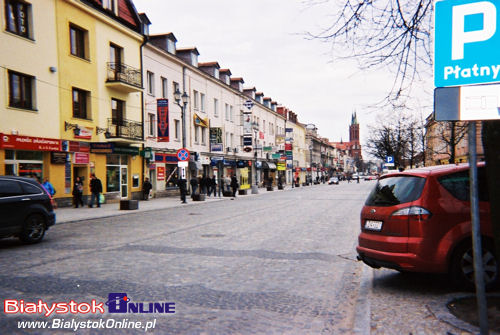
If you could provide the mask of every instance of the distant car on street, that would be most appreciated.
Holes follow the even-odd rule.
[[[378,178],[374,175],[366,175],[364,178],[365,181],[374,180],[375,180]]]
[[[43,238],[47,229],[56,223],[56,216],[54,212],[53,201],[47,190],[36,181],[30,178],[10,176],[0,176],[0,238],[15,236],[25,243],[35,243],[40,242]]]
[[[469,164],[448,165],[422,168],[384,175],[380,177],[372,191],[369,195],[361,212],[361,231],[359,235],[357,248],[358,258],[368,265],[375,268],[385,267],[405,272],[449,273],[452,281],[461,288],[472,289],[474,285],[474,275],[469,190]],[[481,162],[478,166],[479,188],[479,200],[485,284],[488,289],[500,284],[500,262],[495,253],[486,178],[485,164]]]
[[[329,180],[328,184],[330,185],[335,184],[339,185],[337,184],[339,184],[339,180],[338,177],[331,177]]]

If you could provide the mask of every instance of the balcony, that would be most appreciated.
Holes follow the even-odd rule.
[[[121,63],[107,62],[107,75],[106,86],[113,88],[126,93],[139,92],[143,90],[142,83],[141,72],[140,70]]]
[[[108,125],[106,137],[109,139],[119,139],[126,140],[125,142],[143,141],[143,130],[142,123],[137,121],[128,120],[122,119],[118,119],[108,118]]]

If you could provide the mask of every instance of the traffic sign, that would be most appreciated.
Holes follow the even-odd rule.
[[[500,47],[500,33],[497,28],[497,24],[500,20],[500,0],[444,0],[435,2],[434,20],[435,24],[434,80],[436,87],[443,87],[485,83],[500,82]]]
[[[176,155],[179,161],[188,161],[190,157],[190,154],[188,150],[184,148],[182,148],[178,150]]]

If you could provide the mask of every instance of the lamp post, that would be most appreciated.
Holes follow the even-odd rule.
[[[186,148],[186,141],[185,120],[185,111],[187,107],[189,97],[185,91],[181,94],[178,87],[174,93],[175,102],[181,109],[182,134],[182,148]],[[186,203],[185,197],[187,190],[186,173],[185,166],[181,166],[179,176],[180,181],[179,185],[181,193],[181,198],[183,203]],[[180,104],[182,100],[182,105]]]
[[[252,185],[252,194],[258,194],[258,188],[257,169],[257,135],[259,127],[257,122],[252,122],[252,128],[254,132],[254,157],[255,163],[254,161],[255,175],[255,185]]]
[[[313,145],[309,145],[310,159],[310,179],[311,187],[313,183],[312,180],[312,155]]]

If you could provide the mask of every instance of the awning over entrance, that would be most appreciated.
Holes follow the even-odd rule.
[[[275,163],[269,162],[262,162],[263,166],[263,169],[275,170],[276,168],[276,167]]]

